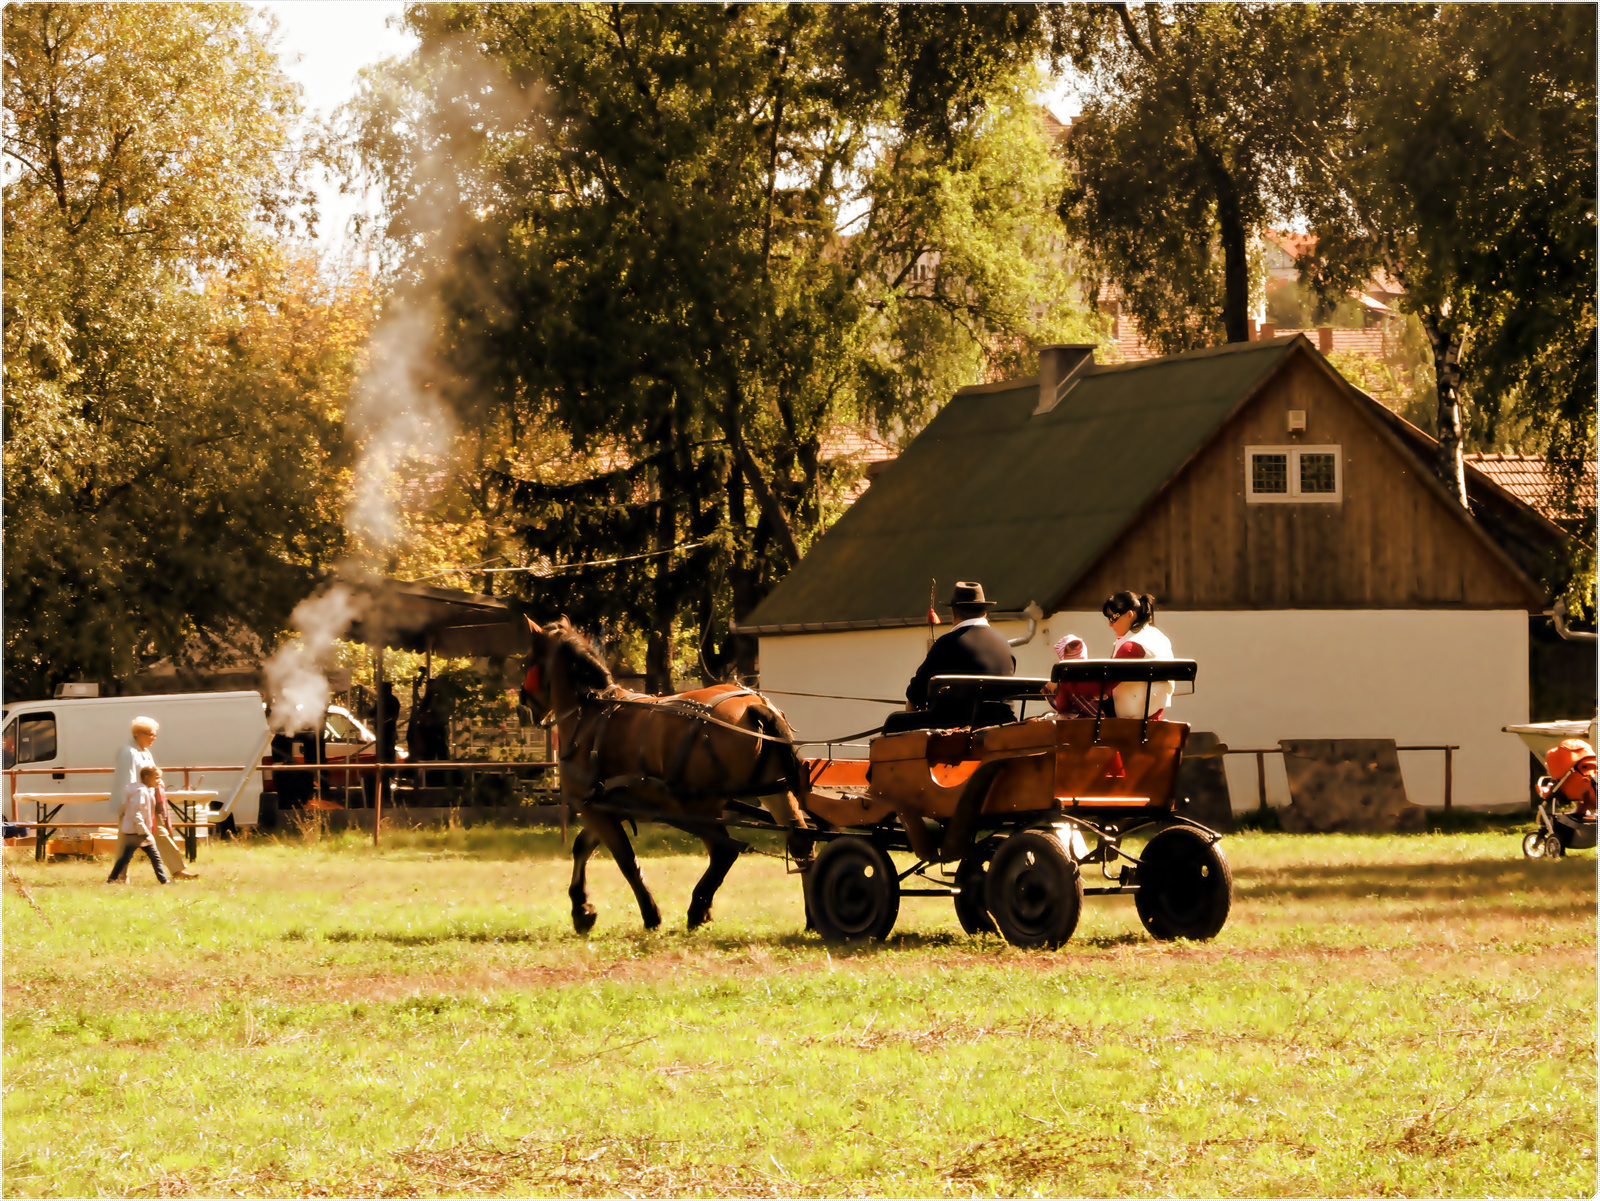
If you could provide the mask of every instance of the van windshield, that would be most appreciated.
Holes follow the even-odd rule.
[[[329,740],[351,742],[364,741],[363,732],[349,716],[329,710],[325,717],[326,725],[325,737]]]
[[[20,764],[55,760],[57,753],[56,720],[53,713],[33,713],[20,716],[14,721],[6,724],[0,737],[3,741],[3,768],[9,769]]]

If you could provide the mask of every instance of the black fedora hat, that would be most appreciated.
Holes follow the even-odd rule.
[[[950,602],[952,607],[960,606],[994,608],[996,603],[986,600],[982,583],[970,581],[959,581],[954,586]]]

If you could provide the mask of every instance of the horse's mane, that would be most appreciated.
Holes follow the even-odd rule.
[[[571,685],[581,699],[587,700],[613,686],[614,680],[599,653],[585,637],[576,631],[557,628],[550,631],[557,640],[558,650],[566,665]]]

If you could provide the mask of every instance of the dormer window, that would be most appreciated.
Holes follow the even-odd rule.
[[[1336,503],[1342,501],[1342,458],[1340,446],[1247,446],[1246,451],[1246,500],[1251,503]]]

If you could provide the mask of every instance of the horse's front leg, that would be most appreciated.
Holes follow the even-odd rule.
[[[587,863],[594,850],[600,845],[600,841],[585,824],[579,831],[574,840],[573,849],[574,866],[569,891],[572,908],[572,918],[575,929],[579,934],[587,934],[596,922],[596,910],[587,897],[586,874]]]
[[[620,820],[608,814],[585,811],[584,822],[586,831],[592,830],[594,834],[612,855],[624,877],[632,889],[639,905],[644,926],[648,930],[654,930],[662,924],[660,911],[643,877],[632,847]]]
[[[729,836],[724,827],[718,827],[702,835],[710,857],[708,868],[694,888],[687,918],[688,929],[693,930],[709,920],[715,895],[729,871],[747,845]]]

